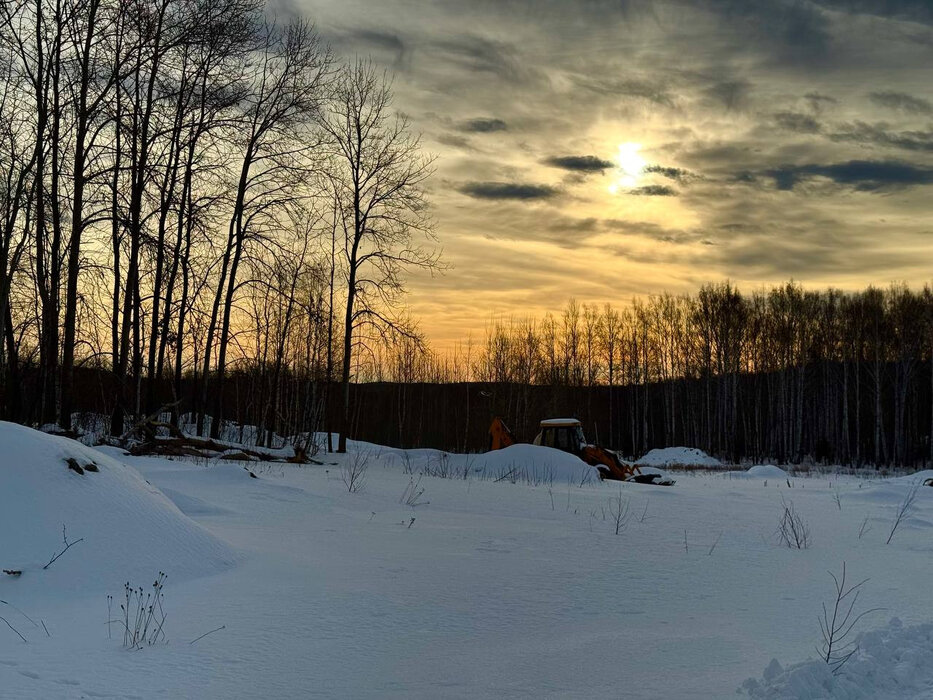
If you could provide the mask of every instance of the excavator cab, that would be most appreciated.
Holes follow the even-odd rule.
[[[540,422],[540,431],[534,440],[533,444],[555,448],[575,455],[580,456],[587,443],[585,439],[580,421],[575,419],[547,419]]]

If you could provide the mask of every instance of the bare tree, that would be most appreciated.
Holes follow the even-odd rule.
[[[322,45],[310,22],[296,19],[283,29],[270,22],[264,29],[262,41],[256,52],[256,60],[248,77],[251,89],[243,100],[243,116],[235,123],[239,170],[218,282],[213,302],[202,364],[202,402],[206,405],[210,366],[216,334],[217,356],[211,435],[218,436],[223,415],[223,388],[234,296],[238,286],[238,272],[247,242],[263,237],[280,226],[278,217],[284,214],[289,204],[301,198],[300,185],[308,175],[316,145],[312,127],[318,115],[331,63],[330,52]]]
[[[337,195],[343,238],[344,273],[346,278],[342,375],[342,405],[338,452],[345,452],[350,420],[350,386],[355,346],[364,331],[390,328],[416,337],[397,313],[398,300],[404,289],[402,274],[406,268],[439,269],[439,255],[413,242],[415,234],[433,238],[423,186],[432,171],[431,159],[422,155],[419,138],[410,134],[407,119],[391,112],[391,85],[386,75],[378,73],[369,61],[358,60],[342,70],[337,78],[334,97],[322,126],[329,136],[333,155],[330,173]]]

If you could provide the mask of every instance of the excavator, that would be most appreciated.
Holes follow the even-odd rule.
[[[579,420],[571,418],[543,419],[540,424],[540,431],[533,441],[535,445],[551,447],[575,455],[588,464],[597,468],[600,480],[616,480],[666,486],[674,485],[675,480],[659,474],[642,473],[638,467],[620,459],[615,451],[593,444],[587,443]],[[518,442],[501,418],[496,416],[489,427],[489,451],[506,448]]]

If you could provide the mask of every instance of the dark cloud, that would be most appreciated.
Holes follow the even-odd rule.
[[[690,4],[701,4],[719,16],[721,22],[730,24],[737,37],[756,44],[760,50],[766,48],[775,54],[785,64],[816,62],[824,58],[831,43],[831,26],[826,12],[814,3],[795,0],[694,0]]]
[[[473,133],[490,133],[508,130],[508,126],[506,122],[497,118],[475,118],[459,123],[456,128],[461,131]]]
[[[785,190],[793,190],[800,181],[814,177],[826,178],[840,185],[850,186],[859,191],[875,191],[905,188],[933,183],[933,168],[917,166],[897,161],[877,161],[853,160],[848,162],[826,165],[810,164],[795,166],[790,165],[767,171],[765,174],[773,178],[778,189]]]
[[[685,184],[693,180],[698,179],[696,175],[684,169],[673,167],[668,167],[654,164],[656,165],[649,165],[644,168],[644,172],[660,175],[668,179],[673,180],[681,184]]]
[[[679,229],[666,227],[652,222],[614,219],[607,219],[601,223],[606,230],[622,233],[628,236],[633,235],[639,235],[656,241],[680,244],[698,243],[710,244],[703,237],[702,232]]]
[[[868,14],[884,18],[908,20],[923,23],[933,23],[933,5],[927,0],[816,0],[818,4],[831,9],[855,13]]]
[[[461,136],[450,134],[442,134],[436,137],[438,143],[460,149],[471,151],[474,149],[469,140]]]
[[[665,185],[647,185],[627,190],[628,194],[642,196],[675,196],[678,194],[676,190],[669,186]]]
[[[344,49],[348,52],[359,52],[362,48],[364,53],[381,52],[386,53],[392,56],[392,65],[397,70],[402,68],[409,55],[409,49],[405,42],[399,34],[383,30],[353,28],[339,31],[331,39],[338,49]]]
[[[718,82],[703,91],[708,97],[725,106],[727,110],[736,110],[744,107],[751,91],[751,84],[746,81],[738,80]]]
[[[492,200],[521,200],[525,201],[546,200],[558,196],[559,192],[556,188],[546,185],[523,183],[489,182],[468,182],[458,188],[460,192],[474,198]]]
[[[869,93],[869,98],[878,105],[910,114],[933,114],[933,105],[930,101],[906,93],[893,91],[883,91]]]
[[[612,77],[598,77],[590,75],[577,77],[578,84],[583,88],[595,93],[614,96],[624,96],[640,98],[665,107],[672,108],[676,106],[674,95],[662,84],[644,80],[628,79],[619,79]]]
[[[601,159],[596,156],[590,155],[583,155],[581,156],[570,156],[552,157],[545,159],[544,163],[547,165],[571,171],[587,173],[598,172],[603,172],[607,169],[615,167],[615,165],[612,161]]]
[[[870,124],[862,122],[856,122],[844,126],[829,136],[834,141],[841,142],[845,141],[858,143],[862,145],[896,148],[910,151],[925,152],[933,152],[933,131],[891,131],[888,124],[884,123]]]
[[[820,112],[827,106],[837,104],[838,100],[831,96],[822,94],[817,92],[809,92],[804,97],[807,101],[811,110],[815,112]]]
[[[812,116],[807,114],[787,111],[783,111],[773,115],[774,120],[778,127],[785,130],[800,133],[812,134],[821,132],[821,124]]]
[[[430,51],[436,56],[443,59],[461,69],[473,72],[491,74],[507,82],[526,84],[531,83],[534,73],[528,63],[522,60],[515,46],[504,42],[477,35],[464,34],[455,37],[435,40],[430,43]]]

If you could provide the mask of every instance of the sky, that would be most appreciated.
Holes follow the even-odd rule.
[[[438,241],[448,268],[442,276],[413,275],[409,285],[411,310],[435,348],[470,336],[480,341],[491,318],[523,318],[560,310],[569,301],[625,306],[636,295],[695,292],[702,284],[730,279],[746,291],[793,279],[807,286],[852,289],[903,281],[920,286],[933,277],[933,1],[919,0],[293,0],[341,57],[369,56],[394,74],[395,106],[422,136],[423,149],[437,158],[429,190]]]

